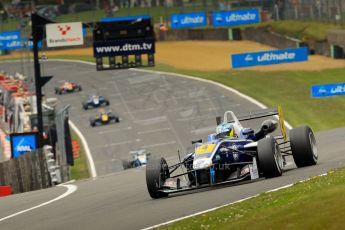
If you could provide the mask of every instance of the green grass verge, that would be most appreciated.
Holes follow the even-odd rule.
[[[80,157],[76,159],[74,159],[74,166],[71,167],[71,172],[70,170],[71,175],[71,179],[79,180],[82,179],[86,179],[90,177],[88,168],[87,161],[85,154],[85,151],[81,143],[82,143],[78,136],[76,134],[72,129],[71,132],[72,140],[77,140],[80,146]]]
[[[186,229],[190,230],[197,229],[215,229],[219,230],[226,229],[253,229],[257,230],[276,229],[337,229],[342,228],[344,221],[343,213],[345,213],[345,206],[343,205],[345,201],[345,169],[342,168],[322,177],[316,177],[306,182],[296,184],[292,187],[275,192],[259,194],[259,196],[240,203],[235,204],[207,213],[180,221],[170,225],[158,229]]]
[[[260,24],[259,27],[270,27],[272,32],[273,31],[280,34],[297,38],[305,41],[309,40],[322,41],[326,40],[328,31],[334,29],[344,29],[345,25],[339,25],[327,23],[307,21],[289,20],[286,21],[274,21]]]

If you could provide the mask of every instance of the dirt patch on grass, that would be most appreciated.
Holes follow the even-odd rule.
[[[159,63],[166,64],[180,69],[184,69],[206,71],[212,71],[231,70],[231,54],[238,53],[252,52],[270,50],[274,49],[272,47],[249,41],[182,41],[180,42],[158,42],[156,45],[156,61]],[[317,71],[325,69],[340,68],[345,68],[345,60],[336,60],[326,57],[318,55],[309,55],[309,61],[305,62],[265,66],[259,66],[240,69],[243,70],[276,71],[302,70],[313,71]],[[46,53],[48,57],[71,56],[75,55],[80,56],[87,56],[92,57],[93,52],[91,48],[85,48],[81,49],[76,49],[48,51]],[[20,57],[19,53],[13,53],[10,55],[0,56],[0,60],[6,58]]]

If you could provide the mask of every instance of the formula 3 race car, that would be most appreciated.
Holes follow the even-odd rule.
[[[147,150],[143,149],[138,149],[140,150],[130,151],[129,154],[131,155],[131,159],[129,160],[122,160],[122,162],[124,170],[128,169],[133,168],[144,166],[146,165],[149,158],[151,154]]]
[[[95,108],[103,106],[108,106],[110,104],[109,100],[104,97],[105,96],[101,96],[94,94],[90,95],[89,95],[86,101],[82,102],[82,106],[84,110],[86,110],[90,108],[90,107]]]
[[[75,82],[64,81],[59,87],[55,87],[55,94],[60,94],[70,93],[78,91],[78,92],[83,90],[82,89],[81,85],[74,83]]]
[[[209,135],[207,143],[202,143],[201,140],[194,142],[195,146],[194,151],[188,154],[177,164],[169,166],[164,158],[150,158],[146,167],[146,181],[149,194],[154,199],[166,197],[170,194],[206,187],[250,180],[255,180],[262,177],[269,178],[281,176],[286,163],[285,158],[288,156],[292,156],[297,167],[303,167],[317,164],[318,155],[315,138],[313,132],[310,127],[306,126],[296,128],[289,130],[289,140],[287,137],[285,129],[283,116],[281,107],[262,110],[255,113],[250,113],[237,118],[232,111],[225,112],[224,119],[217,117],[217,124],[216,133]],[[282,135],[272,137],[272,133],[277,129],[278,123],[276,120],[265,120],[257,132],[250,128],[244,128],[239,121],[244,121],[266,117],[275,115],[279,115],[279,122]],[[230,114],[231,118],[227,119]]]
[[[118,116],[114,114],[110,111],[100,111],[100,112],[96,117],[92,118],[90,118],[90,126],[93,127],[97,126],[110,124],[114,123],[118,123],[119,121],[119,116]]]

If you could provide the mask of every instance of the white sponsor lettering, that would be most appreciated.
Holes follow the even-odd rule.
[[[0,41],[5,41],[16,40],[20,40],[20,37],[17,35],[11,35],[3,36],[5,35],[0,35]]]
[[[17,146],[17,148],[16,148],[18,152],[28,152],[32,151],[31,147],[27,145],[22,145],[24,146]]]
[[[253,14],[248,12],[247,14],[239,14],[233,13],[225,18],[226,22],[230,22],[245,21],[251,21],[256,19],[256,14]]]
[[[272,61],[276,61],[291,60],[295,59],[296,54],[295,53],[287,52],[286,50],[286,52],[279,54],[270,53],[266,53],[262,55],[257,57],[257,61],[259,62]]]
[[[126,51],[140,51],[151,50],[153,46],[153,44],[145,43],[141,44],[125,44],[121,46],[106,46],[96,47],[96,53],[108,53]]]
[[[195,17],[191,17],[187,16],[181,20],[181,23],[182,25],[187,24],[194,24],[203,23],[204,21],[204,17],[199,16]]]
[[[331,93],[334,94],[341,93],[345,93],[345,85],[341,86],[342,85],[338,85],[337,87],[331,89]]]
[[[82,23],[80,22],[75,22],[71,23],[58,23],[50,24],[46,25],[46,29],[47,45],[49,47],[58,47],[69,46],[82,45],[84,42],[82,27]]]

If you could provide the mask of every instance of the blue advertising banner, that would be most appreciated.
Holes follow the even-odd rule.
[[[244,9],[242,10],[237,10],[221,12],[216,12],[212,13],[212,24],[214,27],[229,26],[235,26],[253,24],[260,23],[260,13],[259,9]]]
[[[186,28],[202,26],[206,26],[207,24],[207,20],[206,13],[202,12],[197,12],[199,13],[191,13],[177,14],[173,14],[170,16],[171,28],[173,29]]]
[[[96,42],[95,41],[93,45],[94,53],[94,57],[104,57],[115,56],[130,55],[153,54],[155,53],[155,42],[154,38],[148,38],[146,39],[132,39],[116,41]]]
[[[345,95],[345,83],[334,83],[336,84],[332,84],[316,85],[312,86],[311,91],[312,97],[318,97],[316,98],[325,97],[336,96],[341,95]]]
[[[36,150],[37,146],[37,139],[36,137],[37,133],[30,132],[28,133],[15,133],[10,135],[11,143],[12,158],[16,158],[28,152],[32,152],[32,151]]]
[[[247,67],[262,65],[269,65],[286,63],[295,62],[308,61],[308,47],[303,47],[301,48],[295,48],[279,50],[266,51],[250,53],[234,54],[231,56],[232,60],[232,68],[236,68]]]
[[[150,16],[146,15],[139,15],[135,16],[119,17],[103,18],[99,21],[103,22],[107,22],[122,21],[133,21],[137,20],[150,19]]]
[[[33,45],[32,41],[31,40],[23,39],[21,37],[20,31],[12,31],[8,32],[4,32],[0,33],[0,50],[14,50],[19,49],[23,47],[32,49]],[[42,42],[39,42],[38,44],[38,48],[42,48]]]
[[[11,50],[20,49],[21,47],[20,39],[21,41],[20,31],[10,31],[8,32],[1,32],[0,35],[0,50]]]

